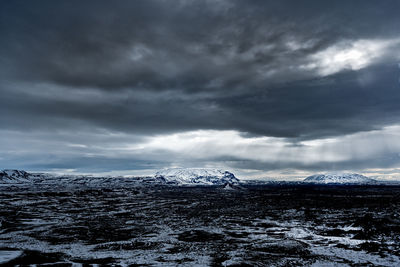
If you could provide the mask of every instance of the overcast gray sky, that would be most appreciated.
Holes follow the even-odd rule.
[[[245,1],[203,0],[155,1],[14,1],[0,2],[0,167],[38,171],[123,174],[151,174],[160,168],[175,167],[214,167],[230,170],[245,178],[296,178],[317,172],[350,171],[386,178],[400,178],[400,0],[312,1]]]

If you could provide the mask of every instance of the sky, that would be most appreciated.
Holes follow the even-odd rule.
[[[228,170],[245,179],[299,179],[314,173],[339,172],[355,172],[384,179],[400,179],[400,1],[394,0],[281,1],[199,0],[76,1],[31,1],[0,1],[0,169],[12,168],[45,172],[133,175],[150,175],[163,168],[216,168]]]

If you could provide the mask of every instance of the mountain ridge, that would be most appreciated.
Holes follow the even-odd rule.
[[[337,173],[333,174],[316,174],[308,177],[303,180],[303,182],[307,183],[324,184],[367,184],[376,183],[377,181],[360,174],[354,173]]]
[[[7,169],[0,171],[0,180],[1,182],[12,183],[23,183],[31,181],[29,179],[31,176],[31,174],[27,172],[22,170],[18,170],[14,169],[15,170],[10,169]]]
[[[155,175],[156,180],[157,179],[163,180],[167,183],[172,184],[184,184],[188,185],[192,184],[211,185],[223,185],[227,183],[234,184],[238,184],[239,180],[234,174],[228,171],[224,171],[216,169],[198,168],[173,168],[171,169],[166,169],[158,171]]]

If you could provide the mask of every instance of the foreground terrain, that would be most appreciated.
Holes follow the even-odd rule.
[[[15,265],[33,264],[70,266],[76,264],[90,264],[148,266],[174,266],[178,265],[195,266],[329,266],[333,263],[340,266],[400,266],[400,186],[324,186],[292,184],[246,185],[239,189],[225,190],[220,186],[186,187],[159,185],[138,186],[137,184],[120,182],[112,185],[106,184],[34,184],[13,186],[9,185],[0,187],[0,262]]]

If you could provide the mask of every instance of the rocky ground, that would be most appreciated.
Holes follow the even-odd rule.
[[[106,265],[159,266],[330,266],[400,266],[400,186],[326,186],[304,185],[247,185],[239,190],[224,190],[219,186],[203,187],[185,187],[156,185],[139,187],[133,184],[123,184],[110,186],[32,185],[4,186],[0,188],[0,262],[9,265],[25,265],[29,264],[70,266],[94,264]]]

